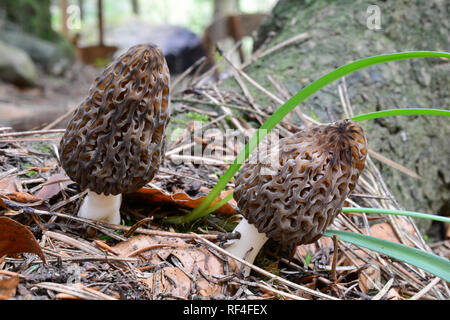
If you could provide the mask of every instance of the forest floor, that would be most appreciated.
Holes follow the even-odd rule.
[[[76,213],[85,194],[76,183],[70,181],[58,162],[58,147],[69,112],[86,94],[98,70],[77,68],[63,80],[45,79],[40,89],[20,90],[4,84],[0,85],[0,103],[19,108],[34,106],[38,123],[26,123],[22,129],[0,128],[0,237],[9,239],[8,246],[0,248],[0,299],[221,299],[346,299],[350,300],[407,299],[445,300],[450,298],[447,282],[411,265],[337,239],[324,237],[315,243],[298,247],[291,253],[279,248],[275,242],[269,241],[259,255],[249,277],[244,277],[231,256],[221,249],[226,240],[234,237],[232,230],[241,217],[233,199],[206,217],[181,226],[165,224],[165,217],[186,214],[201,202],[229,166],[231,158],[202,158],[197,165],[193,159],[176,165],[177,156],[181,150],[191,149],[196,143],[206,148],[208,137],[193,140],[193,145],[183,144],[183,138],[194,134],[195,121],[202,122],[203,130],[210,129],[247,135],[249,130],[267,119],[267,114],[253,105],[241,77],[243,70],[233,73],[245,93],[224,92],[207,78],[208,74],[182,77],[172,82],[177,89],[172,91],[172,125],[183,128],[181,136],[170,141],[163,164],[153,180],[137,192],[124,196],[121,211],[122,225],[111,225],[77,217]],[[450,258],[450,241],[445,239],[432,243],[426,243],[412,219],[407,217],[376,216],[348,212],[338,216],[330,228],[361,233],[405,244]],[[382,180],[382,176],[369,158],[359,185],[347,200],[347,205],[358,204],[375,207],[397,207],[396,201]],[[295,125],[286,120],[281,125],[281,135],[288,135],[309,124],[306,120]],[[64,105],[64,111],[59,111],[58,116],[39,118],[45,112],[37,108]],[[220,198],[232,192],[234,185],[232,179]],[[234,157],[239,150],[235,148],[230,152]]]

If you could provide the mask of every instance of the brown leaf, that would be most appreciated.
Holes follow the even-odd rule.
[[[374,225],[370,227],[371,236],[391,241],[400,243],[400,240],[394,230],[391,224],[386,222],[382,222],[384,223],[379,223]],[[402,219],[394,218],[400,226],[402,226],[406,231],[412,235],[416,234],[415,233],[413,226]],[[414,246],[414,244],[407,239],[407,245]]]
[[[41,249],[34,236],[25,226],[18,222],[14,220],[7,217],[0,217],[0,256],[7,255],[13,255],[18,254],[24,252],[32,253],[36,254],[46,263],[45,257]]]
[[[377,264],[373,263],[371,263],[368,267],[364,269],[364,273],[361,273],[359,279],[358,278],[359,283],[359,287],[364,294],[367,294],[369,290],[373,289],[375,288],[375,284],[380,284],[381,282],[381,273],[380,268]]]
[[[127,195],[127,197],[144,200],[152,205],[157,204],[169,204],[171,203],[183,207],[191,208],[192,209],[198,206],[203,200],[206,196],[201,196],[197,198],[192,198],[187,194],[183,191],[171,194],[163,190],[154,188],[145,187],[135,192]],[[216,211],[216,212],[221,213],[227,215],[232,215],[235,213],[236,203],[234,199],[231,200]],[[212,206],[229,194],[232,190],[221,191],[220,197],[213,201],[211,205]]]
[[[319,250],[323,249],[324,248],[328,248],[332,249],[334,247],[333,245],[333,241],[331,238],[327,237],[322,237],[317,241],[313,243],[304,245],[298,245],[296,249],[298,254],[304,257],[306,257],[308,251],[311,256],[313,256]],[[320,246],[319,244],[320,241]]]
[[[6,300],[15,296],[16,294],[16,289],[19,283],[19,278],[18,276],[14,276],[7,279],[1,280],[0,281],[0,300]]]
[[[66,182],[59,183],[55,183],[43,186],[40,191],[36,194],[36,198],[40,199],[41,200],[47,200],[58,194],[61,190],[61,186],[63,187],[68,185],[72,183],[71,181],[64,181]],[[65,175],[60,173],[56,173],[56,174],[50,176],[47,180],[47,182],[51,182],[61,180],[68,177]]]
[[[191,287],[192,283],[188,276],[184,273],[178,268],[174,267],[165,267],[158,271],[154,273],[148,278],[142,280],[151,290],[153,294],[157,296],[159,293],[170,294],[174,296],[181,297],[187,297],[191,291]]]
[[[10,200],[22,203],[27,203],[41,201],[41,200],[28,193],[22,192],[14,192],[7,194],[7,195]]]
[[[39,172],[44,173],[52,169],[52,167],[29,167],[26,169],[35,171]]]

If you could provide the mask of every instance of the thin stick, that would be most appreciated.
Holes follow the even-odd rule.
[[[61,261],[64,262],[73,262],[94,261],[107,261],[130,262],[139,262],[139,258],[125,257],[117,257],[109,255],[98,256],[86,255],[80,255],[82,256],[64,257],[60,257],[51,259],[47,259],[46,263],[53,263]],[[6,257],[6,261],[17,263],[18,262],[23,262],[23,259],[7,258]],[[40,258],[32,261],[35,263],[42,264],[43,262]]]
[[[219,107],[223,106],[228,108],[249,112],[259,114],[259,115],[267,117],[268,115],[262,112],[249,108],[241,106],[232,105],[232,104],[223,103],[219,103],[209,102],[195,99],[191,99],[183,98],[184,99],[176,98],[170,100],[173,102],[180,102],[198,104],[206,105],[215,107]]]
[[[254,282],[245,281],[239,280],[241,281],[231,281],[230,284],[235,284],[239,285],[246,284],[244,285],[259,287],[268,291],[270,291],[274,293],[294,300],[309,300],[299,296],[283,291],[276,289],[273,287],[263,282],[264,283]]]
[[[171,247],[177,247],[177,245],[169,244],[153,244],[142,248],[140,248],[128,254],[127,257],[132,257],[144,252],[147,251],[160,248]]]
[[[50,130],[38,130],[30,131],[16,132],[12,132],[8,133],[0,134],[0,138],[9,137],[24,136],[28,135],[43,134],[60,133],[63,133],[67,130],[65,129],[54,129]]]
[[[172,84],[171,86],[171,90],[174,91],[174,89],[193,69],[202,63],[206,58],[206,56],[204,56],[199,59],[192,65],[181,74],[175,80]]]
[[[5,172],[1,173],[0,174],[0,180],[18,171],[18,169],[16,168],[12,168],[14,169],[11,169]]]
[[[137,228],[133,233],[139,233],[149,235],[166,237],[170,237],[190,239],[194,238],[199,237],[211,240],[222,240],[233,239],[237,234],[232,233],[210,234],[192,236],[192,234],[180,233],[156,230],[152,230],[140,228]],[[125,231],[125,232],[129,231],[132,227],[120,225],[115,225],[102,222],[104,224],[108,226],[109,228],[117,230]]]
[[[19,211],[21,210],[26,213],[29,214],[46,215],[55,216],[68,219],[73,220],[84,223],[100,231],[114,239],[122,241],[128,240],[122,236],[115,233],[102,226],[100,222],[96,222],[92,220],[88,219],[61,213],[34,209],[30,207],[21,205],[9,200],[3,199],[4,204],[14,210]]]
[[[394,281],[394,278],[391,278],[386,284],[372,299],[373,300],[379,300],[384,297],[384,295],[388,292],[392,285]]]
[[[160,167],[159,172],[168,174],[178,176],[185,178],[194,180],[207,184],[214,184],[214,182],[209,182],[205,180],[195,177],[194,176],[170,170],[165,168],[161,168]]]
[[[337,259],[338,245],[338,238],[336,234],[333,235],[334,250],[332,260],[331,277],[334,283],[338,282],[337,281],[336,270]]]
[[[61,241],[85,252],[90,254],[94,254],[98,255],[103,253],[99,250],[98,249],[88,244],[79,241],[66,235],[51,231],[46,231],[44,234],[49,237],[53,239]]]
[[[225,56],[223,56],[224,58],[233,69],[238,72],[238,74],[245,78],[246,80],[256,88],[265,94],[275,102],[276,102],[283,105],[284,101],[275,95],[270,92],[260,85],[253,79],[234,65],[232,61]]]
[[[198,161],[205,164],[218,165],[223,165],[228,164],[222,160],[220,160],[212,158],[208,158],[196,156],[181,155],[173,154],[167,157],[165,157],[169,159],[179,161],[177,160],[186,161]]]
[[[73,114],[78,107],[80,105],[76,105],[76,106],[72,108],[64,114],[56,119],[48,125],[47,126],[42,129],[44,130],[48,130],[52,128],[60,122],[62,121]]]
[[[41,138],[35,137],[37,138],[24,138],[6,139],[0,139],[0,143],[4,143],[19,142],[23,142],[48,141],[58,141],[62,138],[51,138],[39,137]]]
[[[124,236],[127,238],[129,238],[136,230],[137,229],[144,224],[153,220],[153,217],[146,217],[148,218],[144,218],[135,223],[129,230],[124,233]]]
[[[92,300],[92,299],[97,300],[117,300],[117,299],[107,295],[95,290],[83,286],[79,288],[72,286],[65,285],[51,282],[42,282],[35,285],[40,288],[51,290],[75,296],[83,299]]]
[[[235,66],[230,59],[228,59],[225,55],[224,58],[229,64],[235,70],[251,84],[256,88],[265,94],[274,101],[281,105],[284,104],[284,101],[264,88],[253,79],[240,69]],[[315,124],[319,124],[321,123],[308,116],[304,114],[303,113],[304,118],[308,120],[310,122]]]
[[[382,162],[412,177],[417,179],[421,179],[421,177],[414,172],[407,168],[395,162],[376,152],[370,149],[368,149],[369,154],[373,157]]]

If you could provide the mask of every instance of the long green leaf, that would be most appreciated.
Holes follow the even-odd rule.
[[[443,216],[428,214],[417,212],[401,210],[397,210],[377,208],[366,208],[362,207],[358,208],[354,207],[344,207],[342,210],[343,213],[348,212],[355,212],[373,214],[384,214],[397,215],[408,216],[416,218],[426,219],[450,223],[450,218],[445,217]]]
[[[325,236],[332,237],[335,233],[339,239],[380,253],[405,262],[427,271],[434,275],[438,276],[446,281],[450,281],[450,260],[441,257],[425,251],[401,244],[374,237],[345,231],[331,230],[327,230],[324,235]]]
[[[368,113],[352,117],[351,119],[355,121],[363,121],[371,119],[386,117],[392,116],[405,115],[428,115],[445,116],[450,117],[450,111],[446,110],[437,109],[421,108],[402,108],[400,109],[384,110],[376,112]]]
[[[205,198],[195,209],[185,216],[172,217],[167,219],[167,223],[186,223],[205,216],[207,208],[209,208],[211,203],[225,187],[228,182],[240,168],[242,164],[249,155],[263,138],[291,111],[299,104],[322,88],[336,80],[350,73],[376,64],[407,59],[426,57],[439,57],[450,58],[450,53],[443,52],[423,51],[413,51],[411,52],[405,52],[381,55],[365,58],[349,63],[334,70],[326,74],[313,82],[301,90],[287,101],[263,124],[255,135],[250,140],[238,155],[233,163]]]

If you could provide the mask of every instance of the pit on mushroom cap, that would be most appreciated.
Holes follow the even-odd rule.
[[[355,121],[343,120],[332,124],[310,127],[291,136],[280,140],[277,149],[279,162],[274,164],[268,159],[271,155],[259,155],[261,161],[255,161],[255,153],[245,162],[237,176],[235,184],[234,197],[244,218],[240,222],[235,230],[241,233],[241,239],[229,241],[228,251],[252,263],[257,254],[269,237],[285,246],[294,247],[298,245],[311,243],[319,239],[342,208],[346,198],[355,187],[359,176],[363,169],[367,153],[367,143],[362,129]],[[246,268],[244,273],[248,276],[250,269]]]
[[[170,76],[166,61],[160,49],[152,44],[143,44],[132,47],[112,62],[93,83],[86,98],[80,104],[70,121],[60,144],[60,152],[61,164],[70,178],[79,184],[82,190],[88,190],[88,195],[77,215],[113,223],[120,223],[120,212],[121,194],[136,191],[152,179],[158,169],[165,151],[166,127],[169,120],[169,96]]]

